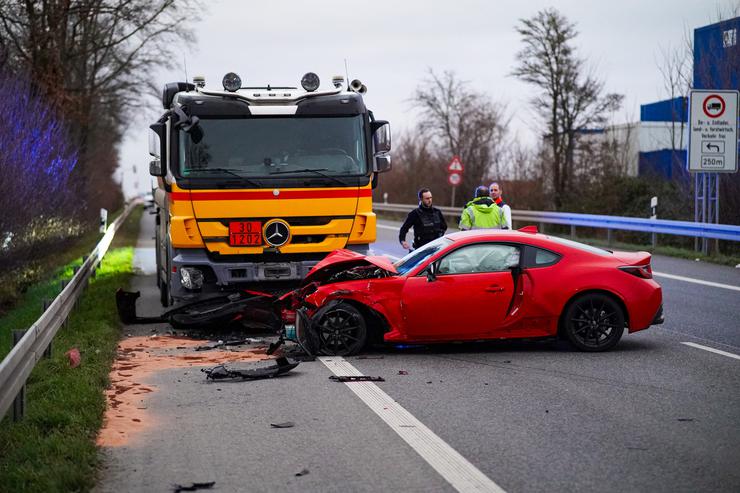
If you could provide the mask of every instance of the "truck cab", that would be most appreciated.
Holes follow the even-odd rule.
[[[346,248],[364,253],[376,237],[376,219],[372,209],[372,192],[380,173],[390,169],[390,125],[376,119],[363,102],[364,85],[356,79],[346,86],[343,77],[332,78],[332,88],[319,90],[320,78],[311,72],[301,79],[302,88],[279,86],[244,87],[239,76],[231,72],[224,77],[221,89],[206,89],[204,78],[194,78],[193,83],[168,83],[163,90],[164,115],[152,126],[150,173],[158,179],[154,195],[157,208],[156,250],[157,260],[157,281],[164,306],[243,286],[289,286],[304,278],[313,265],[335,249]]]

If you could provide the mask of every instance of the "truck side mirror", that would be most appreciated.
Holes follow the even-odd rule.
[[[380,120],[372,122],[371,127],[373,135],[374,151],[376,156],[390,152],[391,148],[391,139],[390,126],[389,122]]]
[[[390,124],[386,121],[378,120],[371,123],[371,129],[373,134],[374,156],[375,156],[373,170],[376,173],[387,171],[391,169],[391,156],[387,154],[391,149],[391,141]]]
[[[391,169],[391,156],[386,154],[387,155],[376,156],[373,169],[374,172],[378,173],[387,171]]]
[[[151,131],[149,139],[149,152],[152,157],[163,159],[166,157],[166,127],[165,118],[163,118],[150,126]]]
[[[164,176],[165,173],[163,173],[161,162],[160,160],[152,160],[149,164],[149,171],[150,175],[159,177]]]

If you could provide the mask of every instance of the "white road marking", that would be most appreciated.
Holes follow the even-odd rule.
[[[462,492],[503,492],[505,491],[484,474],[377,386],[371,382],[350,382],[346,384],[357,396],[387,424],[456,490]],[[362,376],[361,372],[343,358],[334,356],[319,358],[336,376]]]
[[[663,277],[671,279],[678,280],[714,287],[738,291],[740,291],[740,286],[737,286],[713,282],[696,279],[687,277],[653,271],[653,276]]]
[[[738,355],[728,352],[691,342],[682,342],[682,344],[692,347],[704,350],[725,356],[736,359],[740,360],[740,355]]]
[[[390,226],[382,224],[376,224],[376,227],[383,229],[385,229],[397,231],[400,229],[400,226]]]

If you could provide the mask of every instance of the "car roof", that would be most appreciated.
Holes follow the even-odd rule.
[[[456,232],[446,235],[450,239],[459,244],[464,244],[484,241],[501,242],[511,242],[527,244],[544,248],[561,253],[569,252],[589,253],[593,255],[610,256],[614,253],[602,248],[595,247],[565,238],[557,237],[553,237],[545,234],[515,230],[489,229],[480,229]]]

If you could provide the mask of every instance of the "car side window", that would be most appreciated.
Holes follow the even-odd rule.
[[[505,271],[519,264],[520,249],[512,245],[498,244],[478,244],[462,247],[452,252],[440,260],[437,274],[442,275],[472,273]]]
[[[532,246],[527,246],[525,251],[523,264],[525,268],[529,268],[544,267],[553,265],[559,261],[561,257],[560,255],[551,251]]]

